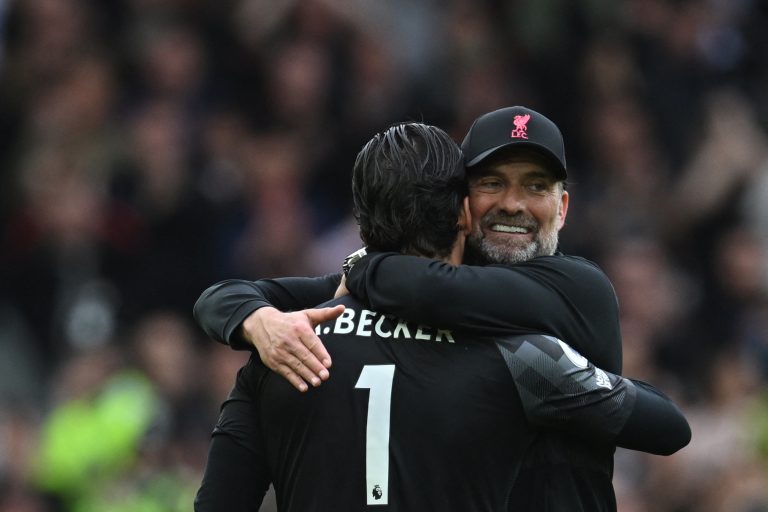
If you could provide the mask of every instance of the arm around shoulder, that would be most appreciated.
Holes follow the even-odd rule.
[[[500,346],[513,355],[518,364],[530,371],[514,371],[515,381],[528,419],[535,424],[552,428],[562,429],[584,438],[610,443],[620,447],[661,455],[669,455],[687,445],[691,437],[690,427],[679,408],[665,395],[649,384],[625,378],[598,368],[562,341],[550,336],[540,335],[510,337],[499,342]],[[542,387],[541,382],[549,383]]]
[[[217,342],[230,345],[233,349],[248,349],[249,345],[242,338],[237,335],[236,330],[247,317],[254,311],[270,304],[263,297],[257,282],[241,280],[226,280],[207,288],[201,295],[196,302],[193,309],[193,316],[205,333]]]
[[[251,345],[242,337],[241,328],[243,321],[257,309],[267,306],[272,306],[282,311],[292,311],[309,308],[331,299],[341,279],[340,274],[331,274],[320,277],[293,277],[270,279],[263,279],[255,281],[239,280],[225,280],[210,287],[203,292],[194,305],[193,313],[197,322],[207,335],[220,343],[227,344],[236,349],[251,349]]]

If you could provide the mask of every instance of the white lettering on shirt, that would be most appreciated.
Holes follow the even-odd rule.
[[[316,334],[353,334],[363,337],[370,337],[374,336],[385,339],[410,340],[456,343],[452,331],[445,329],[438,329],[423,325],[415,326],[401,319],[366,309],[357,310],[347,307],[341,315],[333,323],[331,328],[329,324],[315,326]]]

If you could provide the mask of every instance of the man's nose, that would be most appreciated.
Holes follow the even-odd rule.
[[[526,207],[524,196],[518,188],[510,187],[504,192],[498,207],[508,213],[513,214],[525,211]]]

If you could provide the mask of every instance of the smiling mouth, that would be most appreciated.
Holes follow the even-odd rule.
[[[492,224],[490,227],[491,231],[504,233],[521,234],[528,234],[532,232],[531,228],[501,224]]]

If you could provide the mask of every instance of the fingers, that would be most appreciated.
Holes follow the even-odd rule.
[[[316,387],[331,376],[322,361],[325,358],[330,366],[330,357],[314,331],[308,330],[297,333],[297,337],[284,343],[272,346],[262,359],[267,366],[281,374],[295,387],[301,391],[306,391],[309,385]],[[308,347],[312,347],[313,351]]]
[[[312,331],[311,335],[305,333],[300,339],[301,343],[296,343],[285,351],[276,360],[296,374],[300,376],[304,381],[316,387],[329,378],[330,374],[322,361],[325,357],[330,364],[330,358],[316,335]],[[321,356],[317,357],[306,345],[315,343],[314,351]]]
[[[288,379],[293,386],[302,391],[307,390],[307,384],[317,387],[330,376],[327,369],[317,360],[312,355],[303,345],[300,350],[298,348],[295,352],[284,349],[277,349],[271,350],[261,358],[265,365]]]
[[[320,377],[312,370],[297,358],[291,357],[289,363],[278,363],[273,369],[284,377],[297,389],[302,392],[308,391],[308,383],[315,387],[319,387],[323,380],[327,380],[330,375],[324,367],[321,371],[322,376]]]
[[[314,331],[305,333],[302,337],[303,345],[309,350],[310,354],[306,354],[302,361],[324,380],[328,379],[321,372],[323,368],[330,368],[332,363],[330,355],[321,341]],[[345,309],[345,305],[338,305],[334,307],[310,309],[304,311],[313,326],[323,322],[333,320],[342,314]]]
[[[306,382],[300,375],[296,373],[287,366],[282,364],[277,367],[272,370],[274,370],[285,378],[294,387],[301,392],[305,392],[308,390],[308,386]]]
[[[302,363],[308,367],[323,380],[327,380],[327,370],[332,364],[331,358],[325,347],[318,336],[313,332],[304,334],[301,338],[303,345],[297,350],[295,355],[300,359]]]
[[[313,327],[320,323],[336,319],[336,318],[342,314],[345,309],[344,305],[340,304],[333,307],[316,308],[304,310],[306,314],[313,326]]]
[[[266,312],[258,317],[259,323],[253,322],[254,343],[265,365],[283,376],[297,389],[303,392],[311,385],[316,387],[330,377],[328,369],[331,365],[331,357],[313,328],[319,324],[336,319],[345,309],[343,305],[333,307],[309,309],[300,312],[284,313],[264,308]]]

